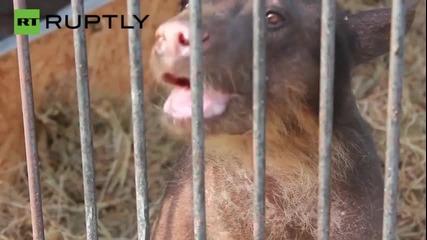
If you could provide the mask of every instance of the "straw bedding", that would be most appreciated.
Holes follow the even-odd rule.
[[[46,234],[47,240],[66,239],[85,239],[83,188],[78,126],[78,115],[76,106],[57,101],[67,88],[48,90],[45,104],[37,112],[37,132],[41,165],[41,178]],[[132,138],[129,100],[113,99],[94,93],[92,104],[94,135],[94,150],[99,221],[99,233],[101,239],[136,239],[135,193],[132,148]],[[405,81],[403,92],[403,116],[401,146],[402,161],[400,167],[399,229],[399,239],[416,240],[426,239],[426,150],[426,123],[425,16],[426,2],[422,1],[415,22],[407,40]],[[354,79],[354,88],[359,100],[360,109],[365,117],[375,130],[376,143],[383,160],[385,156],[386,124],[387,80],[388,76],[387,56],[357,70]],[[181,143],[170,137],[157,121],[158,111],[156,94],[150,94],[152,104],[146,104],[146,119],[148,150],[150,212],[152,221],[158,210],[158,202],[161,198],[164,185],[163,177],[167,174],[169,165],[181,147]],[[20,162],[7,171],[14,171],[15,177],[13,184],[8,185],[2,184],[0,190],[0,240],[13,239],[31,239],[31,222],[28,197],[25,162]],[[343,1],[345,6],[352,10],[360,10],[384,4],[371,0]]]

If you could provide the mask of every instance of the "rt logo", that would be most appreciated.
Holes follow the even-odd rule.
[[[19,35],[36,35],[40,33],[40,10],[38,9],[19,9],[14,11],[14,34]]]

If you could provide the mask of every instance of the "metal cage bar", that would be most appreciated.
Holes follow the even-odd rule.
[[[87,239],[92,240],[98,240],[98,231],[96,198],[95,177],[95,173],[93,161],[93,146],[91,120],[90,111],[90,97],[87,56],[86,39],[84,24],[85,26],[84,11],[84,7],[83,0],[71,0],[73,24],[77,24],[80,20],[80,26],[73,30],[75,57],[76,75],[78,99],[79,122],[80,130],[81,149],[83,176],[85,211],[86,229]]]
[[[202,11],[201,0],[190,0],[190,5],[189,9],[190,15],[190,47],[191,51],[190,60],[190,75],[192,102],[192,154],[193,176],[193,193],[194,215],[194,235],[196,240],[206,240],[206,221],[205,198],[205,156],[204,141],[205,135],[204,131],[203,102],[203,95],[204,91],[203,86],[203,75],[202,56],[201,52],[202,48]]]
[[[128,30],[129,46],[130,68],[132,107],[132,121],[133,129],[134,151],[135,177],[136,198],[137,216],[138,238],[140,240],[148,240],[150,235],[149,215],[148,196],[148,188],[147,165],[145,131],[144,104],[143,73],[141,38],[141,29],[137,28],[131,28]],[[127,7],[128,21],[137,24],[137,20],[133,17],[134,15],[139,18],[141,14],[140,6],[141,2],[140,0],[127,0]]]
[[[405,17],[405,0],[393,0],[392,4],[391,23],[390,53],[389,66],[389,79],[387,117],[387,133],[386,150],[384,207],[383,236],[383,240],[393,240],[397,238],[396,232],[398,187],[398,181],[400,154],[400,136],[401,114],[401,105],[404,70],[404,48],[405,26],[406,22]]]
[[[42,204],[42,196],[40,184],[39,167],[38,168],[39,158],[37,147],[35,124],[35,117],[33,95],[32,78],[29,41],[27,35],[16,35],[20,86],[22,107],[26,155],[30,202],[32,225],[33,239],[38,240],[45,240]],[[26,9],[26,0],[14,0],[14,10]]]
[[[386,175],[385,182],[383,240],[396,240],[397,203],[398,193],[398,176],[400,156],[400,128],[401,104],[404,68],[405,6],[404,0],[393,0],[390,47],[391,46],[387,126]],[[318,240],[328,240],[330,236],[330,202],[331,156],[333,121],[333,95],[335,64],[335,32],[336,4],[335,0],[322,0],[321,40],[320,103],[319,122],[319,165]],[[266,77],[265,0],[254,0],[253,19],[253,88],[253,128],[254,188],[254,239],[260,240],[265,238],[265,160]],[[192,150],[193,172],[194,229],[195,239],[206,240],[205,176],[203,99],[202,32],[202,7],[201,0],[191,0],[190,9],[190,35],[191,61],[190,74],[192,101]],[[80,21],[80,26],[74,30],[74,42],[82,159],[87,239],[98,240],[95,182],[90,111],[90,99],[86,41],[83,16],[84,12],[83,0],[71,0],[73,23]],[[147,168],[144,111],[143,74],[141,37],[141,29],[128,29],[134,147],[135,175],[138,229],[138,239],[149,239],[150,231],[149,222]],[[37,150],[30,56],[28,35],[16,35],[26,153],[33,235],[33,239],[44,240],[44,227]],[[133,15],[140,16],[140,0],[127,0],[128,21],[134,20]],[[14,0],[14,9],[25,9],[25,0]]]
[[[328,240],[330,235],[330,195],[331,191],[330,186],[331,176],[331,150],[332,146],[333,116],[333,98],[335,70],[335,35],[336,5],[335,0],[322,0],[321,25],[321,58],[320,81],[320,93],[319,124],[319,188],[318,211],[318,240]]]
[[[265,181],[265,171],[266,167],[265,158],[265,150],[266,146],[265,137],[266,113],[266,106],[265,102],[266,96],[266,26],[265,14],[266,6],[265,0],[254,0],[253,4],[253,89],[253,150],[254,172],[254,187],[253,191],[254,197],[254,220],[254,231],[253,235],[255,240],[261,240],[265,238]]]

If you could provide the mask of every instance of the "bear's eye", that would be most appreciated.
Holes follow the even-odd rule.
[[[276,28],[281,27],[285,20],[285,19],[280,13],[273,11],[268,11],[266,15],[268,26],[270,28]]]

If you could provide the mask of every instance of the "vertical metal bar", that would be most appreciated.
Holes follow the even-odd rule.
[[[74,30],[75,63],[76,67],[79,118],[81,146],[84,190],[85,212],[87,239],[94,240],[98,239],[97,224],[97,215],[95,187],[95,175],[93,161],[93,147],[92,132],[90,112],[90,98],[88,72],[86,41],[85,28],[84,9],[83,0],[71,0],[73,23],[76,25],[80,20],[80,26]]]
[[[265,170],[266,166],[265,161],[265,122],[266,108],[265,104],[266,92],[266,41],[265,37],[266,33],[266,23],[265,16],[266,4],[264,0],[255,0],[253,7],[253,63],[253,112],[254,116],[253,121],[253,145],[254,177],[254,221],[254,240],[260,240],[265,239]]]
[[[405,12],[406,12],[404,0],[393,0],[392,4],[391,27],[391,37],[390,41],[391,47],[388,98],[387,135],[387,143],[385,171],[384,221],[383,224],[383,240],[392,240],[396,239],[397,204],[398,196],[398,179],[400,155],[400,125],[402,89],[404,69],[404,48],[405,26]]]
[[[149,220],[148,192],[147,165],[145,131],[144,106],[143,72],[141,38],[141,30],[138,23],[135,18],[136,17],[140,19],[140,0],[127,0],[127,6],[128,22],[133,24],[134,28],[130,28],[128,31],[129,45],[130,67],[132,106],[132,117],[133,127],[134,149],[135,178],[136,192],[137,219],[138,233],[138,240],[148,240],[150,235]]]
[[[321,60],[320,83],[320,101],[319,124],[319,175],[318,228],[318,240],[328,240],[330,237],[330,195],[331,153],[333,130],[333,102],[335,62],[335,30],[336,8],[336,4],[335,0],[322,0],[321,27]]]
[[[28,35],[16,35],[17,45],[17,51],[19,72],[23,119],[25,142],[27,165],[27,171],[29,183],[29,191],[32,225],[33,239],[40,240],[45,240],[44,231],[43,215],[42,204],[42,200],[40,184],[39,170],[38,165],[39,163],[36,138],[35,125],[35,119],[32,84],[32,76]],[[25,0],[14,0],[14,10],[27,8]]]
[[[191,61],[190,74],[192,101],[192,153],[193,175],[193,191],[194,213],[194,231],[195,239],[202,240],[206,239],[206,221],[205,198],[205,172],[204,143],[205,137],[204,128],[203,103],[203,93],[204,95],[203,82],[202,55],[202,23],[201,12],[202,14],[201,0],[190,0],[190,35]]]

